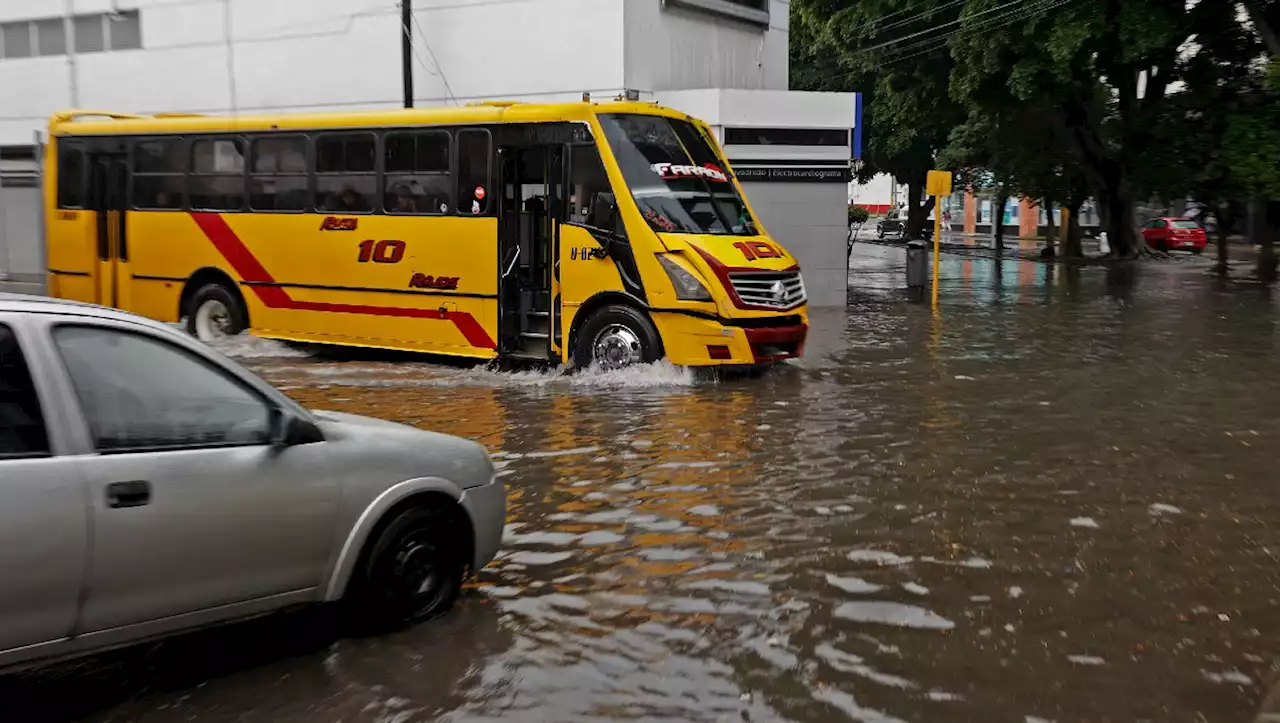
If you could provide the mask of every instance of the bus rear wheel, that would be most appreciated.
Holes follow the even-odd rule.
[[[242,303],[236,295],[222,285],[214,283],[203,286],[193,295],[187,310],[187,329],[190,334],[206,343],[241,333],[247,326],[246,313]]]
[[[604,370],[614,370],[636,365],[654,362],[663,356],[661,341],[656,329],[646,315],[632,307],[620,305],[610,305],[597,310],[584,322],[577,335],[574,347],[574,365],[581,370],[595,365]]]

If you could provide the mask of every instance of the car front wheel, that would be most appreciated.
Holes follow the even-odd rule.
[[[364,555],[347,601],[352,623],[359,629],[376,632],[401,628],[445,614],[451,609],[461,590],[466,568],[457,536],[462,530],[448,510],[438,506],[415,506],[400,511],[385,524]]]

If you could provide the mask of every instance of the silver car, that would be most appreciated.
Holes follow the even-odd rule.
[[[353,415],[308,411],[236,364],[178,331],[132,315],[88,305],[0,294],[0,571],[0,669],[65,657],[305,603],[341,601],[359,626],[372,629],[402,626],[449,610],[467,573],[485,566],[497,552],[504,524],[505,492],[484,449],[467,440]]]

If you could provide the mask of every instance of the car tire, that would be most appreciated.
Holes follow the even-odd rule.
[[[382,525],[361,556],[349,591],[344,600],[348,621],[359,631],[375,633],[400,629],[448,613],[459,596],[466,572],[466,563],[456,537],[461,531],[450,511],[438,506],[412,506],[398,511]]]
[[[597,310],[583,323],[576,335],[573,352],[574,366],[580,370],[595,365],[607,371],[635,365],[652,363],[663,357],[662,341],[655,327],[645,314],[629,306],[610,305]]]
[[[1193,255],[1200,255],[1204,252],[1205,248],[1203,247],[1192,247],[1191,251]]]
[[[221,284],[213,283],[200,287],[192,297],[185,311],[188,333],[206,343],[224,337],[237,335],[248,327],[247,313],[239,296]]]

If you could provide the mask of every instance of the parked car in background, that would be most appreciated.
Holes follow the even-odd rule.
[[[1202,253],[1207,243],[1207,237],[1203,228],[1191,219],[1176,217],[1164,217],[1153,219],[1147,222],[1142,229],[1143,238],[1150,247],[1159,250],[1185,249],[1197,254]]]
[[[877,238],[882,239],[887,235],[892,234],[900,236],[905,232],[906,219],[902,218],[897,210],[891,210],[882,218],[877,222],[876,226]]]
[[[905,239],[908,219],[897,210],[892,210],[876,223],[877,238],[883,239],[888,235],[894,235],[900,240]],[[933,227],[932,222],[932,215],[926,223],[922,224],[920,231],[923,238],[932,238]]]
[[[0,294],[0,563],[6,574],[0,594],[0,669],[80,654],[301,604],[340,600],[353,623],[364,629],[397,628],[449,610],[467,573],[487,565],[499,547],[505,519],[505,492],[484,449],[471,441],[353,415],[308,411],[240,366],[177,330],[130,314],[83,304]]]

